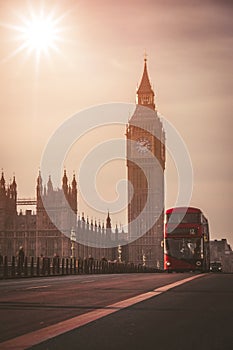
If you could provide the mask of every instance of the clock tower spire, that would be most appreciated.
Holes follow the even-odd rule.
[[[147,107],[151,108],[151,109],[155,110],[154,93],[154,92],[151,86],[147,69],[147,54],[145,54],[144,59],[144,69],[141,81],[138,89],[137,90],[137,104]]]

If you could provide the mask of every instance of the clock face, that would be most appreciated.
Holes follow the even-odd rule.
[[[150,141],[146,138],[144,137],[139,138],[136,142],[136,147],[137,151],[141,153],[145,153],[151,150],[151,145]]]

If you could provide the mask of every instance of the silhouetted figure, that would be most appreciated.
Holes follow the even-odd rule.
[[[58,271],[59,263],[59,255],[56,253],[54,253],[53,260],[53,274],[54,274]]]
[[[92,273],[93,272],[94,258],[90,255],[89,254],[88,261],[88,267],[89,273]]]
[[[107,262],[108,262],[106,258],[103,256],[101,259],[101,269],[103,273],[105,273],[107,269]]]

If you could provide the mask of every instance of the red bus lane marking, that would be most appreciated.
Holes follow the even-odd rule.
[[[109,305],[104,308],[86,313],[72,318],[47,327],[17,337],[4,342],[0,343],[0,350],[23,350],[67,332],[78,328],[89,323],[111,314],[140,302],[159,295],[171,289],[198,278],[202,276],[206,276],[206,274],[200,274],[198,275],[192,276],[182,280],[160,287],[149,292],[144,293],[113,304]]]

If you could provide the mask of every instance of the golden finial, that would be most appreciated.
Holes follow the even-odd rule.
[[[146,51],[146,48],[144,51],[144,61],[146,62],[147,61],[147,57],[148,55]]]

